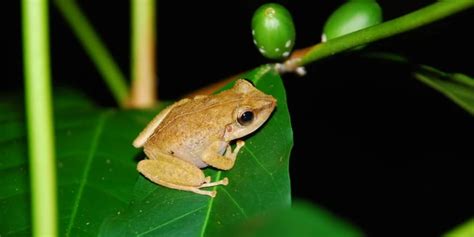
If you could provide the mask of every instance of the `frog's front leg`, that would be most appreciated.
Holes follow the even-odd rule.
[[[233,167],[235,163],[236,157],[239,151],[246,143],[240,139],[236,144],[236,148],[232,151],[231,147],[228,143],[221,141],[215,142],[205,151],[203,155],[202,160],[209,165],[222,170],[228,170]],[[226,146],[226,150],[223,156],[218,152],[221,150],[222,146]]]
[[[210,177],[205,177],[203,171],[192,164],[180,159],[164,153],[160,153],[153,159],[148,159],[140,161],[137,166],[139,172],[152,181],[158,184],[169,188],[190,191],[199,194],[215,197],[216,193],[215,191],[210,191],[202,190],[199,188],[221,185],[228,185],[228,179],[226,178],[216,182],[210,182]]]

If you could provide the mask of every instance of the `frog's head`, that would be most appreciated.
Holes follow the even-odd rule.
[[[249,82],[243,79],[238,79],[232,89],[237,94],[240,99],[238,104],[233,112],[233,122],[227,125],[224,134],[224,140],[229,141],[243,137],[253,132],[268,120],[272,113],[276,105],[276,100],[273,96],[265,94],[257,89]]]

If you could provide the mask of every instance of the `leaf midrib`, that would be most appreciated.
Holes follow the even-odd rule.
[[[90,169],[95,152],[96,152],[100,136],[101,136],[105,122],[107,118],[111,111],[106,111],[100,115],[97,125],[95,129],[94,128],[95,132],[91,141],[91,146],[89,154],[87,158],[86,165],[81,179],[79,188],[77,196],[73,207],[71,216],[70,221],[66,229],[66,236],[70,236],[72,228],[76,218],[78,209],[82,196],[83,191],[86,185],[85,184],[90,172]]]
[[[209,204],[207,211],[206,210],[206,215],[204,220],[202,229],[201,230],[200,236],[203,237],[204,237],[210,216],[213,204],[215,198],[213,198],[211,197],[208,206]],[[218,171],[216,174],[216,176],[215,180],[220,180],[221,175],[222,171]],[[212,189],[214,192],[217,188],[217,186],[214,186]]]
[[[206,231],[210,216],[214,201],[214,198],[210,198],[209,204],[203,224],[203,226],[201,230],[200,237],[204,237]],[[256,86],[257,85],[259,80],[263,77],[263,75],[273,68],[274,67],[267,66],[260,68],[260,69],[257,73],[253,82]],[[220,180],[221,175],[222,171],[219,170],[216,174],[216,176],[215,180]],[[215,186],[211,189],[214,191],[218,188]],[[263,166],[262,167],[263,169],[268,172]],[[272,181],[273,179],[271,174],[270,172],[270,176],[272,177]],[[246,215],[244,211],[244,215]],[[240,207],[238,204],[237,205]]]
[[[164,222],[158,223],[156,224],[160,224],[151,229],[147,229],[145,232],[138,233],[134,233],[138,236],[142,236],[152,232],[176,222],[187,216],[197,212],[199,212],[199,217],[202,221],[199,229],[195,232],[200,231],[199,236],[203,237],[208,234],[207,229],[208,225],[211,225],[209,229],[212,233],[212,221],[211,215],[214,209],[214,201],[221,201],[219,200],[214,200],[214,198],[208,198],[201,207],[195,209],[173,218]],[[274,70],[274,67],[270,66],[264,66],[254,73],[256,74],[253,80],[254,84],[260,84],[260,80],[266,75],[267,75],[269,71]],[[232,194],[227,191],[225,187],[222,187],[218,190],[224,192],[219,195],[227,195],[228,197],[240,212],[243,216],[247,216],[245,209],[239,204],[235,198],[233,198]],[[276,186],[275,180],[272,173],[260,161],[252,152],[250,155],[256,163],[256,165],[260,167],[264,173],[268,175],[271,179],[272,184]],[[222,175],[222,171],[218,170],[212,175],[213,180],[220,180]],[[147,193],[145,197],[147,197],[153,193],[153,191]],[[218,186],[214,186],[211,190],[215,191]],[[142,197],[141,196],[140,200],[142,201],[146,198]],[[159,200],[162,202],[168,202],[165,200]],[[283,190],[279,189],[277,190],[280,192]],[[280,128],[281,132],[284,129]],[[159,206],[157,204],[153,206]],[[220,205],[221,203],[215,204]]]

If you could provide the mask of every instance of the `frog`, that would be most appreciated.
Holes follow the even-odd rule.
[[[275,108],[277,100],[271,95],[266,94],[258,89],[250,82],[245,79],[238,79],[231,88],[212,95],[200,95],[190,98],[184,98],[167,107],[155,116],[139,134],[133,142],[133,147],[142,148],[147,158],[138,162],[137,170],[148,179],[154,183],[168,188],[193,192],[197,194],[215,197],[217,192],[202,189],[219,185],[228,185],[229,181],[227,177],[217,181],[211,182],[211,177],[204,175],[203,169],[209,166],[221,170],[231,170],[234,166],[237,155],[245,143],[242,139],[257,130],[269,119]],[[235,140],[235,147],[232,151],[231,143]]]

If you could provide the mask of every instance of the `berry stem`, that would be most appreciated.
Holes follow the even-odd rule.
[[[293,71],[297,68],[347,50],[358,46],[373,42],[421,27],[464,10],[466,10],[474,6],[474,1],[462,1],[442,1],[436,2],[423,8],[405,15],[383,23],[330,40],[324,43],[319,43],[311,47],[298,50],[296,50],[284,64],[287,71]]]

